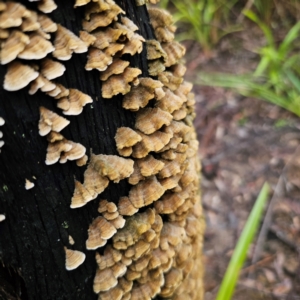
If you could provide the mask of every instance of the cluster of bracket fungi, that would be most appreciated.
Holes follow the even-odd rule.
[[[147,41],[137,33],[138,27],[125,16],[125,12],[112,0],[77,0],[73,7],[86,10],[79,37],[66,28],[57,24],[45,15],[57,8],[53,0],[36,1],[38,12],[32,11],[17,2],[0,2],[0,36],[1,42],[0,63],[8,66],[3,88],[9,91],[16,91],[29,85],[29,94],[34,94],[39,90],[54,98],[63,115],[79,115],[85,105],[93,101],[90,96],[78,90],[66,87],[52,81],[64,73],[65,67],[62,61],[70,59],[73,54],[87,52],[86,71],[97,69],[100,73],[103,98],[110,98],[118,94],[123,94],[122,108],[136,112],[135,128],[122,127],[117,130],[115,140],[119,156],[92,153],[88,159],[84,145],[68,140],[59,132],[71,122],[44,107],[40,107],[39,134],[47,138],[49,144],[45,161],[47,165],[75,160],[78,166],[84,166],[89,161],[84,176],[84,182],[75,181],[75,188],[70,208],[78,208],[97,198],[105,189],[111,181],[118,182],[126,178],[132,186],[128,195],[120,198],[117,204],[102,199],[99,204],[99,216],[90,223],[86,248],[91,251],[105,246],[103,254],[96,253],[97,270],[94,280],[94,292],[99,294],[99,299],[151,299],[158,295],[163,298],[182,299],[196,299],[201,288],[201,263],[198,259],[202,243],[201,236],[202,226],[198,176],[200,167],[197,156],[198,145],[192,123],[194,116],[194,98],[191,92],[192,85],[183,79],[186,70],[181,60],[185,52],[184,47],[174,41],[175,28],[170,14],[157,8],[148,8],[150,19],[157,39]],[[137,77],[142,73],[140,69],[130,67],[128,62],[121,57],[125,54],[134,55],[141,52],[144,46],[147,50],[148,70],[151,77]],[[66,270],[73,270],[85,261],[85,253],[66,248]],[[138,0],[137,5],[142,5],[146,2]],[[70,244],[75,243],[70,236]]]

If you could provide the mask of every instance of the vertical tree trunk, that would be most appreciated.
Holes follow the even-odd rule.
[[[94,154],[119,155],[114,137],[119,127],[135,128],[136,112],[124,109],[122,105],[123,95],[119,94],[109,99],[102,98],[102,84],[97,70],[86,71],[87,53],[72,53],[71,59],[65,61],[59,60],[66,68],[65,74],[51,81],[60,84],[69,89],[76,89],[91,97],[93,102],[85,106],[81,114],[73,116],[64,116],[56,105],[58,101],[40,90],[32,95],[27,94],[30,86],[14,91],[9,91],[4,86],[7,72],[14,61],[18,61],[25,65],[38,65],[41,71],[41,59],[29,60],[17,58],[7,64],[3,62],[4,45],[6,40],[13,34],[13,30],[21,30],[20,25],[6,26],[1,21],[10,2],[3,2],[7,5],[0,16],[0,32],[7,30],[8,38],[3,38],[0,71],[0,117],[6,121],[0,129],[3,133],[4,146],[0,150],[0,213],[6,217],[0,224],[0,299],[97,299],[98,295],[93,290],[93,283],[97,268],[94,250],[87,250],[88,229],[94,219],[99,216],[98,207],[101,199],[105,199],[118,205],[120,197],[127,196],[132,187],[126,179],[116,183],[110,180],[109,185],[96,199],[79,208],[71,209],[70,206],[75,187],[74,178],[83,184],[87,165],[78,167],[75,161],[68,161],[63,164],[57,163],[49,165],[45,164],[48,142],[46,137],[39,135],[38,125],[40,118],[40,107],[42,106],[69,120],[70,124],[60,132],[68,140],[83,145],[90,159],[91,150]],[[183,266],[176,267],[176,255],[174,254],[169,268],[162,271],[164,278],[159,290],[147,297],[134,298],[134,290],[144,285],[133,278],[133,288],[120,299],[147,299],[165,297],[176,299],[183,299],[184,285],[191,284],[186,293],[191,299],[202,299],[202,279],[201,249],[202,221],[194,220],[195,216],[200,219],[197,192],[195,188],[185,201],[193,198],[193,205],[187,206],[187,212],[181,213],[190,220],[190,228],[186,225],[189,221],[177,222],[188,232],[191,248],[182,250],[182,257],[188,253],[192,260],[186,260],[187,269]],[[57,1],[57,9],[46,15],[56,22],[79,36],[85,14],[85,6],[74,7],[74,0]],[[150,24],[146,6],[137,6],[133,0],[126,0],[116,2],[139,28],[138,33],[147,40],[156,38]],[[144,43],[143,51],[134,55],[123,55],[122,59],[130,62],[130,66],[141,70],[141,77],[149,77],[146,47]],[[64,247],[80,251],[86,255],[84,263],[74,270],[67,271],[65,265],[66,256]],[[27,9],[44,14],[37,9],[42,1],[29,2],[24,0],[20,1]],[[166,275],[177,269],[181,272],[176,284]],[[140,214],[147,212],[148,207],[155,214],[154,204],[150,203],[147,207],[138,207]],[[110,238],[105,246],[97,249],[97,253],[103,254],[108,245],[115,245]],[[164,224],[173,222],[169,215],[161,213]],[[34,183],[34,187],[26,191],[25,186],[26,179]],[[172,246],[178,253],[183,242],[176,242]],[[154,254],[151,251],[146,253],[148,262]],[[171,290],[170,294],[161,292],[164,287]],[[181,188],[171,190],[173,194],[180,193]],[[134,216],[124,216],[127,223]],[[53,44],[56,32],[50,33]],[[74,239],[75,245],[70,244],[69,236]],[[192,249],[198,253],[184,252]],[[117,276],[126,278],[127,273]],[[137,161],[136,157],[125,158]],[[22,32],[29,36],[33,32]],[[50,52],[47,57],[54,59]],[[22,23],[26,18],[26,14],[22,17]],[[99,290],[101,295],[107,291]],[[185,119],[179,122],[189,123]],[[161,131],[166,130],[166,124]],[[154,154],[158,159],[160,154]],[[199,269],[195,272],[194,266]],[[184,142],[190,146],[189,141]]]

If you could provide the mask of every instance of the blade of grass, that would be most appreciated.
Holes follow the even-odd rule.
[[[246,257],[247,252],[250,244],[251,243],[258,228],[260,219],[262,215],[270,190],[268,183],[265,183],[262,188],[247,221],[237,244],[232,257],[228,266],[224,277],[221,284],[216,300],[230,300],[235,288],[238,279],[239,273]]]

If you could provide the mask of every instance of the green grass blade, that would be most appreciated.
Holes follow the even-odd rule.
[[[259,224],[270,190],[268,183],[265,183],[261,190],[252,210],[245,225],[241,235],[235,249],[232,257],[228,266],[220,288],[217,296],[216,300],[230,300],[235,288],[238,277],[246,256],[249,246],[251,243],[258,228]]]

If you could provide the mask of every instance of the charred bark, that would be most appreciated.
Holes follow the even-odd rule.
[[[87,229],[92,219],[96,217],[99,198],[117,202],[120,196],[128,194],[129,186],[125,180],[116,185],[112,183],[96,200],[78,210],[69,208],[74,189],[74,177],[82,182],[84,168],[77,167],[75,161],[64,164],[45,165],[45,156],[48,142],[38,134],[39,107],[43,106],[61,115],[54,100],[40,91],[32,96],[28,94],[28,87],[16,92],[8,92],[3,89],[4,76],[6,72],[6,66],[0,66],[0,116],[7,121],[1,129],[5,143],[0,154],[0,212],[6,215],[6,220],[0,223],[0,257],[4,268],[11,268],[21,275],[19,283],[25,282],[19,295],[20,299],[98,299],[92,288],[92,283],[96,268],[95,255],[93,251],[85,252],[85,242],[87,238]],[[101,84],[98,71],[85,71],[86,53],[73,55],[71,59],[65,62],[66,73],[56,81],[68,87],[79,89],[93,98],[93,103],[85,108],[79,116],[67,117],[72,123],[61,132],[66,138],[83,144],[88,150],[92,149],[94,153],[111,154],[117,155],[114,138],[117,128],[123,126],[134,127],[134,114],[121,108],[121,95],[108,100],[101,97]],[[71,29],[76,35],[81,28],[84,9],[73,9],[74,1],[57,1],[58,8],[49,15],[53,21]],[[136,7],[134,1],[120,1],[119,4],[139,27],[142,35],[148,38],[153,36],[145,7]],[[68,273],[65,268],[65,256],[63,245],[68,245],[68,235],[74,237],[76,248],[87,253],[85,264],[78,269]],[[147,63],[145,50],[139,55],[129,57],[131,66],[138,67],[147,75]],[[35,187],[27,191],[25,189],[25,178],[35,183]],[[28,1],[21,1],[28,7],[34,9],[34,5],[29,5]],[[0,287],[5,285],[0,276]]]

